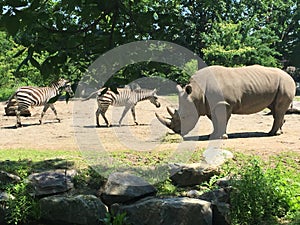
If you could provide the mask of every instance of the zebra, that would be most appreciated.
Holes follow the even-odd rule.
[[[7,100],[7,105],[14,108],[17,119],[16,128],[20,127],[22,126],[21,121],[20,115],[21,111],[27,110],[30,106],[44,106],[44,107],[39,120],[39,124],[42,124],[42,119],[44,115],[48,109],[50,107],[54,113],[58,122],[61,120],[57,116],[57,112],[53,104],[56,102],[61,95],[63,91],[66,91],[70,98],[74,96],[70,83],[64,79],[60,79],[60,80],[47,87],[43,87],[25,86],[18,88],[14,94]]]
[[[158,108],[161,107],[156,93],[157,91],[156,89],[152,90],[144,89],[136,89],[134,90],[126,88],[118,88],[116,93],[108,88],[102,88],[90,94],[87,98],[83,99],[84,102],[89,99],[97,93],[97,100],[98,108],[96,111],[96,121],[97,127],[100,127],[99,118],[100,113],[107,126],[110,127],[111,125],[105,115],[105,114],[108,109],[110,105],[118,107],[125,107],[121,117],[119,121],[119,126],[121,126],[122,121],[130,108],[131,110],[135,125],[139,125],[136,119],[135,108],[136,104],[141,101],[148,100]]]

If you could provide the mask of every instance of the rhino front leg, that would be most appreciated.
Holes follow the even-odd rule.
[[[227,132],[226,134],[228,121],[230,119],[231,113],[230,106],[226,103],[220,103],[214,108],[213,112],[211,116],[211,120],[213,124],[213,132],[210,136],[210,139],[227,139],[228,137]]]

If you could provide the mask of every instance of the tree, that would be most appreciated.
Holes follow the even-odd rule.
[[[18,57],[24,57],[20,68],[27,64],[37,68],[41,72],[43,80],[51,80],[63,75],[74,80],[79,80],[81,75],[96,58],[117,46],[134,41],[154,39],[173,42],[189,49],[201,57],[205,56],[208,64],[221,63],[228,65],[235,65],[256,63],[279,66],[275,61],[282,62],[287,66],[295,63],[296,46],[300,47],[299,32],[300,9],[298,0],[220,0],[217,5],[214,1],[206,0],[121,0],[74,0],[70,1],[62,0],[3,0],[0,4],[0,8],[3,12],[0,16],[0,29],[5,30],[13,39],[16,44],[21,46]],[[234,38],[230,38],[228,32],[234,32]],[[227,34],[227,40],[220,40]],[[167,70],[173,72],[174,67]],[[220,54],[216,54],[220,50]]]
[[[204,56],[203,55],[204,60],[210,64],[215,64],[229,66],[239,66],[257,64],[278,67],[279,63],[277,57],[281,54],[271,47],[278,39],[272,31],[267,28],[263,28],[259,30],[254,30],[251,21],[249,22],[244,21],[236,23],[227,22],[223,21],[223,22],[213,24],[212,28],[210,33],[201,35],[207,47],[202,49]]]

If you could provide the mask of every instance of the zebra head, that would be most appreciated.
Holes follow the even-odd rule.
[[[67,102],[68,100],[68,99],[74,96],[74,93],[71,87],[71,83],[67,80],[63,79],[60,79],[56,84],[56,86],[58,89],[59,94],[61,94],[61,92],[65,91],[67,96],[66,96],[67,98]]]
[[[160,107],[160,102],[158,101],[158,97],[156,93],[157,91],[155,88],[151,93],[150,98],[149,96],[149,101],[153,104],[158,108]]]

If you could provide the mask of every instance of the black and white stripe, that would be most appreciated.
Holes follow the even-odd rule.
[[[28,86],[20,87],[9,99],[7,105],[12,105],[15,111],[17,119],[16,127],[22,126],[20,116],[21,111],[27,110],[30,106],[44,106],[39,122],[41,125],[42,119],[45,113],[50,106],[55,115],[57,120],[60,121],[60,120],[57,116],[56,110],[53,104],[55,103],[64,90],[72,97],[74,94],[72,90],[69,82],[64,79],[61,79],[57,82],[48,87],[38,87]]]
[[[97,91],[97,100],[98,108],[96,112],[96,122],[98,127],[100,126],[99,119],[100,113],[105,121],[105,123],[109,128],[110,124],[105,115],[105,114],[108,109],[110,105],[119,107],[122,106],[126,106],[119,121],[120,126],[124,117],[131,108],[133,118],[136,125],[138,124],[136,120],[135,109],[136,104],[141,101],[148,100],[157,107],[160,107],[160,103],[158,102],[158,98],[156,94],[156,89],[152,90],[144,89],[138,89],[134,90],[125,88],[118,88],[116,93],[109,89],[108,88],[106,92],[104,88]],[[96,92],[94,92],[85,100],[89,99]]]

